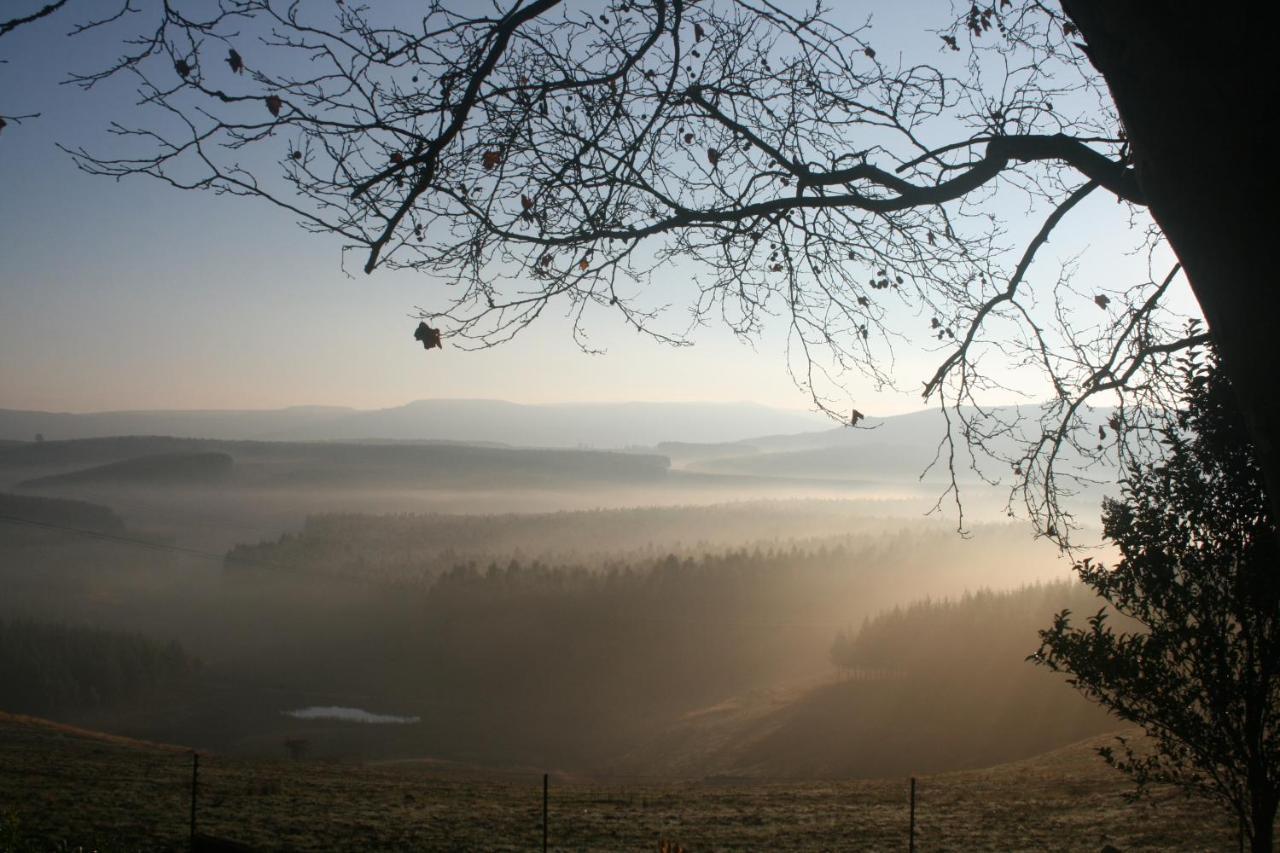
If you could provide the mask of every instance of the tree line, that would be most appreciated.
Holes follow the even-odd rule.
[[[153,689],[176,684],[200,670],[200,662],[186,653],[177,641],[161,642],[140,634],[44,622],[0,619],[0,709],[18,713],[47,714],[68,710],[108,706],[134,699]]]

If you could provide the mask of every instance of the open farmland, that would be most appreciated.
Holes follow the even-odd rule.
[[[239,760],[201,755],[197,817],[200,832],[233,839],[266,850],[531,850],[541,843],[541,771],[490,771],[429,761],[363,764]],[[887,850],[907,847],[908,780],[776,782],[720,778],[695,781],[638,777],[572,777],[550,773],[549,844],[555,850],[654,850],[664,838],[691,850]],[[1235,832],[1213,807],[1164,790],[1137,804],[1126,801],[1127,783],[1093,755],[1093,740],[1036,758],[987,769],[918,778],[918,850],[1098,850],[1108,843],[1122,851],[1231,849]],[[0,715],[0,796],[6,821],[0,839],[14,849],[51,850],[57,841],[109,851],[180,849],[188,839],[192,754],[180,748],[97,735],[28,718]],[[20,846],[26,834],[43,839],[35,847]]]

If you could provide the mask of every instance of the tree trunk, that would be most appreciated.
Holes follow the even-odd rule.
[[[1109,87],[1131,144],[1137,175],[1152,214],[1181,261],[1237,395],[1263,471],[1274,518],[1280,519],[1280,396],[1274,363],[1280,348],[1280,291],[1270,266],[1275,263],[1276,241],[1264,232],[1264,224],[1275,217],[1260,212],[1275,180],[1262,123],[1273,106],[1268,88],[1274,74],[1259,67],[1271,50],[1269,22],[1240,9],[1182,2],[1153,3],[1148,0],[1061,0],[1063,9],[1084,35],[1087,53]]]
[[[1251,853],[1275,853],[1274,838],[1274,827],[1275,809],[1272,809],[1271,818],[1271,823],[1261,823],[1254,826],[1254,834],[1251,840]]]

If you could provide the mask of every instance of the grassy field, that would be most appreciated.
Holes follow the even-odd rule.
[[[203,754],[199,767],[198,830],[271,850],[532,850],[541,845],[541,773],[491,773],[428,762],[361,764],[247,761]],[[894,850],[907,848],[908,781],[749,782],[730,779],[684,781],[643,778],[572,778],[551,774],[549,840],[553,850],[655,850],[664,838],[690,850]],[[1234,830],[1215,808],[1165,790],[1136,805],[1125,801],[1126,782],[1097,759],[1088,742],[1030,760],[983,770],[919,777],[917,806],[918,848],[923,851],[1099,850],[1108,843],[1121,850],[1234,850]],[[101,851],[183,849],[188,836],[192,754],[180,748],[105,736],[0,713],[0,849],[67,850],[80,846]]]

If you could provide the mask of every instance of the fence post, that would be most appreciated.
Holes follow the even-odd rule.
[[[190,818],[189,831],[191,848],[194,850],[195,846],[197,803],[198,775],[199,758],[198,753],[193,750],[192,755],[192,770],[190,804]]]
[[[910,812],[909,835],[909,853],[915,853],[916,848],[915,841],[915,824],[916,802],[916,779],[914,776],[910,778]]]
[[[548,850],[548,800],[549,774],[543,773],[543,780],[542,817],[542,849],[544,853]]]

